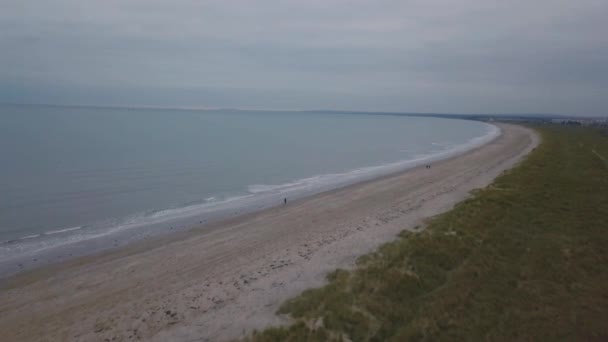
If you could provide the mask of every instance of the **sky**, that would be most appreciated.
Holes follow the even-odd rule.
[[[302,0],[298,1],[234,0],[0,0],[0,102],[15,103],[269,109],[320,109],[376,111],[454,113],[548,113],[574,115],[608,115],[608,0],[458,0]]]

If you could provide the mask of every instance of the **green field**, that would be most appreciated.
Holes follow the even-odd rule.
[[[329,276],[329,284],[321,288],[310,290],[284,304],[278,312],[294,317],[293,325],[254,333],[249,339],[253,341],[305,341],[348,340],[356,341],[451,340],[535,340],[542,341],[565,340],[608,340],[608,137],[596,129],[558,126],[538,126],[543,141],[521,165],[496,179],[494,183],[458,205],[451,211],[432,219],[421,233],[403,232],[399,239],[380,248],[376,253],[362,257],[354,271],[337,270]]]

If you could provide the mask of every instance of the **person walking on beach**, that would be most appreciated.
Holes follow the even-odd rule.
[[[284,198],[284,205],[288,204],[287,203],[287,198]]]

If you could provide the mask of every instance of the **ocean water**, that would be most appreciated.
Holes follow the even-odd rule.
[[[311,112],[212,111],[154,109],[119,109],[71,107],[20,106],[1,105],[0,110],[0,261],[31,255],[61,246],[118,234],[142,237],[157,232],[187,228],[208,221],[280,204],[284,198],[293,199],[396,171],[471,148],[497,135],[497,127],[478,122],[432,118]]]

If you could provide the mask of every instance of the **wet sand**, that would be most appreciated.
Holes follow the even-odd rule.
[[[448,210],[466,197],[472,189],[485,186],[503,171],[510,168],[538,144],[539,139],[533,131],[519,126],[500,124],[503,134],[492,142],[459,156],[435,163],[428,169],[423,166],[402,173],[320,194],[279,207],[160,238],[148,240],[104,254],[79,258],[56,265],[25,272],[0,282],[0,332],[6,341],[131,341],[135,340],[180,341],[229,340],[255,329],[288,322],[288,318],[274,315],[280,303],[307,288],[323,285],[326,272],[339,268],[352,267],[357,256],[367,253],[395,237],[401,230],[423,225],[425,219]]]

